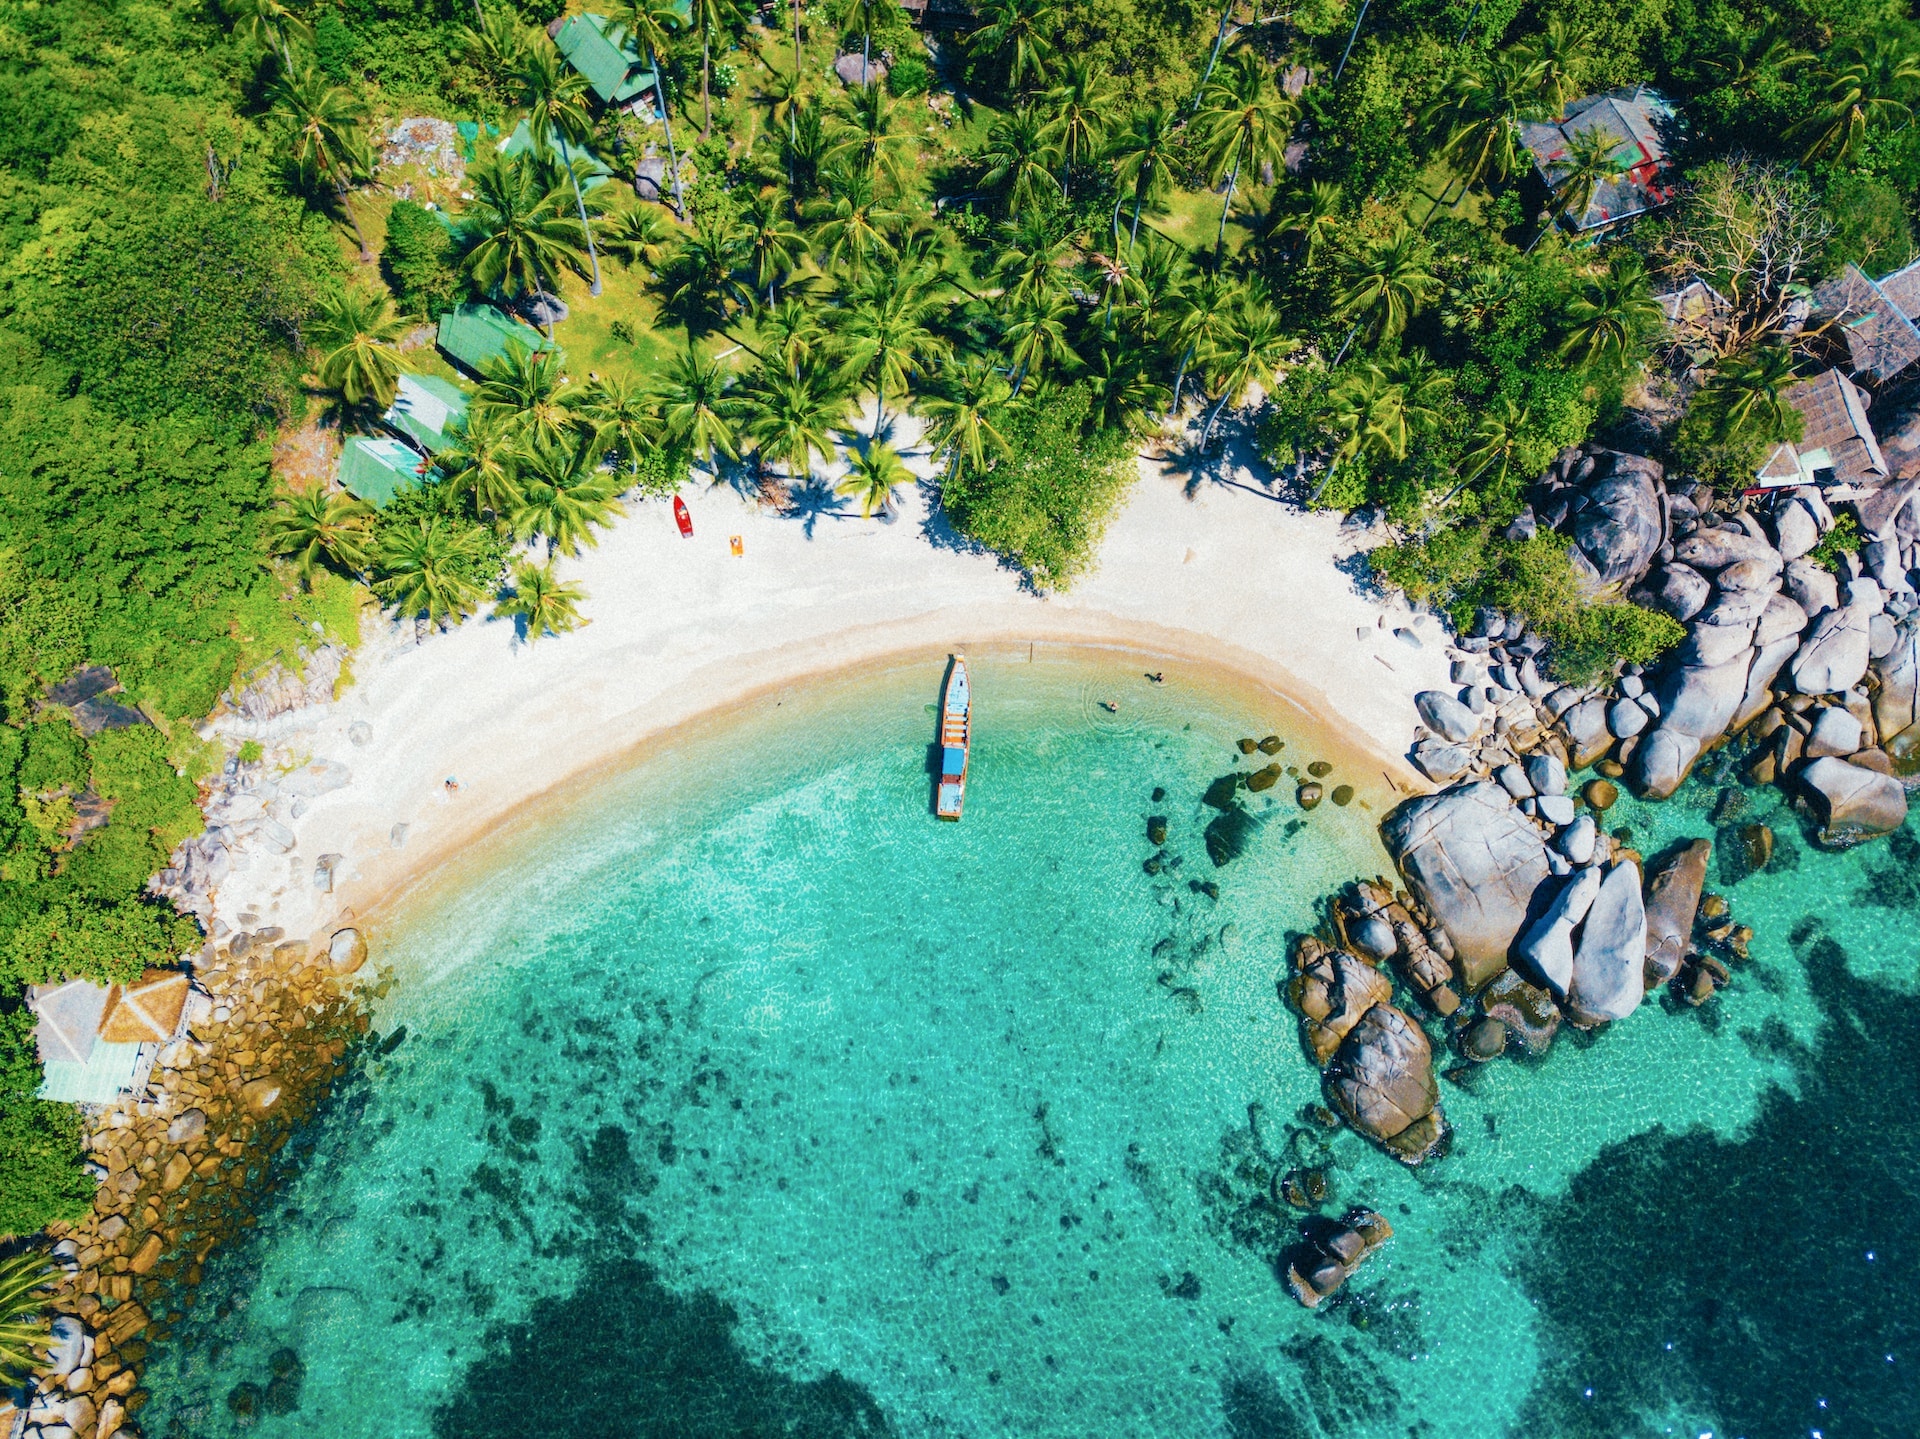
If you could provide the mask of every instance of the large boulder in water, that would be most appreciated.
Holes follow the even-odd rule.
[[[1804,766],[1796,775],[1822,825],[1821,842],[1830,846],[1843,847],[1890,832],[1904,823],[1908,809],[1905,791],[1898,779],[1835,757],[1822,757]]]
[[[1432,1066],[1431,1046],[1424,1031],[1408,1015],[1389,1003],[1375,1004],[1347,1036],[1324,1074],[1329,1103],[1359,1132],[1389,1148],[1402,1161],[1413,1164],[1426,1157],[1428,1131],[1436,1141],[1442,1131],[1437,1113],[1438,1089]],[[1411,1131],[1422,1152],[1409,1154],[1392,1142]]]
[[[1644,905],[1646,921],[1646,947],[1643,976],[1644,991],[1651,991],[1671,980],[1688,953],[1694,921],[1700,902],[1712,852],[1712,842],[1699,838],[1656,865],[1647,884]]]
[[[1645,994],[1644,975],[1647,925],[1638,866],[1629,859],[1616,863],[1601,884],[1583,923],[1579,943],[1573,958],[1572,981],[1563,1009],[1569,1021],[1583,1028],[1605,1021],[1623,1019],[1638,1007]]]
[[[1572,981],[1574,961],[1572,933],[1585,916],[1601,886],[1603,877],[1596,867],[1578,869],[1567,879],[1518,943],[1517,957],[1529,971],[1530,977],[1550,988],[1556,998],[1564,998]]]
[[[1627,777],[1636,792],[1649,799],[1666,799],[1676,790],[1703,749],[1703,741],[1698,737],[1663,725],[1641,737],[1632,755]]]
[[[1371,1008],[1392,998],[1392,982],[1386,974],[1345,951],[1328,951],[1316,939],[1303,939],[1295,957],[1296,972],[1288,986],[1288,999],[1302,1016],[1302,1039],[1317,1066],[1324,1067],[1331,1061],[1340,1044]]]
[[[1539,831],[1518,815],[1506,790],[1489,782],[1476,782],[1403,803],[1382,823],[1382,839],[1420,903],[1444,929],[1455,950],[1454,961],[1469,989],[1477,989],[1505,966],[1508,951],[1524,923],[1534,891],[1549,872],[1545,843]]]

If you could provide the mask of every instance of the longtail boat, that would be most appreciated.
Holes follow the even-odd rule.
[[[941,820],[957,821],[961,818],[970,747],[970,693],[964,656],[953,655],[947,677],[941,709],[940,739],[941,769],[936,798],[936,814]]]

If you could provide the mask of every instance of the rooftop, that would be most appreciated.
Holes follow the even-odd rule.
[[[1887,479],[1890,472],[1867,417],[1868,398],[1839,370],[1833,368],[1789,388],[1785,398],[1802,417],[1805,426],[1800,442],[1783,442],[1774,449],[1758,472],[1758,483],[1764,487],[1811,484],[1877,487]]]
[[[376,507],[384,507],[400,490],[416,486],[431,462],[400,440],[383,436],[354,436],[345,441],[337,474],[340,484],[356,497]]]
[[[45,1074],[39,1096],[48,1100],[105,1104],[136,1083],[158,1048],[180,1034],[190,990],[189,976],[183,971],[148,970],[134,984],[103,986],[83,980],[31,987],[27,1002],[36,1015],[35,1041]]]
[[[463,304],[443,314],[439,322],[437,341],[439,347],[451,360],[478,375],[493,361],[503,357],[516,345],[530,354],[551,346],[540,333],[493,306],[484,304]]]
[[[607,182],[611,173],[605,164],[587,148],[575,145],[557,133],[549,136],[547,147],[549,155],[561,163],[576,166],[582,190],[591,190]],[[497,146],[502,155],[511,158],[531,150],[534,143],[528,122],[523,118],[508,137]]]
[[[448,448],[453,442],[452,430],[464,419],[468,403],[467,396],[453,383],[437,376],[404,374],[400,377],[395,400],[384,416],[384,422],[431,454]]]
[[[574,68],[582,74],[605,104],[627,106],[652,91],[652,65],[623,27],[601,15],[588,13],[568,16],[553,34],[555,45]],[[679,0],[675,7],[685,24],[691,13],[687,0]]]
[[[1536,168],[1550,188],[1561,179],[1573,141],[1597,131],[1615,140],[1614,154],[1629,166],[1618,180],[1597,185],[1583,214],[1562,216],[1562,224],[1579,233],[1616,224],[1667,203],[1674,192],[1662,179],[1668,153],[1667,138],[1677,123],[1676,111],[1664,97],[1642,86],[1585,97],[1570,104],[1562,120],[1525,122],[1520,127],[1523,140],[1534,157]]]
[[[1817,310],[1833,322],[1846,343],[1854,373],[1875,381],[1885,380],[1920,359],[1920,329],[1914,322],[1920,315],[1920,260],[1875,281],[1850,262],[1839,276],[1814,290]]]

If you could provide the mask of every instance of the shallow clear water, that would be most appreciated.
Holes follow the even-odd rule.
[[[1914,843],[1836,857],[1809,850],[1785,815],[1777,869],[1720,887],[1761,934],[1733,987],[1699,1013],[1652,1004],[1592,1042],[1564,1039],[1542,1065],[1497,1064],[1442,1094],[1457,1135],[1452,1155],[1415,1173],[1300,1118],[1319,1090],[1275,989],[1287,941],[1340,881],[1386,867],[1374,835],[1384,790],[1302,816],[1286,783],[1259,802],[1263,824],[1244,856],[1215,871],[1200,842],[1207,781],[1239,767],[1234,738],[1278,729],[1295,764],[1321,752],[1278,703],[1222,681],[1147,688],[1125,656],[976,660],[977,739],[965,822],[932,820],[927,761],[940,666],[932,660],[770,697],[646,757],[421,895],[381,955],[399,974],[377,1025],[404,1038],[322,1120],[311,1157],[247,1245],[216,1261],[194,1315],[150,1367],[149,1434],[400,1436],[774,1434],[1300,1436],[1915,1433],[1920,1338],[1913,1107],[1920,1103]],[[1389,1216],[1398,1235],[1336,1302],[1308,1314],[1288,1297],[1273,1268],[1297,1220],[1266,1195],[1277,1169],[1331,1161],[1335,1208],[1363,1201]],[[1666,806],[1617,808],[1643,848],[1710,828],[1704,782]],[[1167,814],[1182,867],[1158,879],[1141,872],[1148,814]]]

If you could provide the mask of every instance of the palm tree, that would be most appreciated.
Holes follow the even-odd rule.
[[[368,560],[369,526],[374,512],[368,505],[349,494],[317,486],[303,491],[281,490],[278,504],[265,518],[264,537],[270,553],[290,559],[303,588],[310,589],[314,570],[325,562],[353,574],[365,570]]]
[[[579,605],[587,598],[584,589],[577,583],[559,581],[551,558],[545,565],[537,565],[529,560],[520,560],[512,568],[509,591],[495,604],[495,615],[517,620],[527,642],[533,643],[546,634],[563,635],[589,622],[579,614]]]
[[[602,247],[630,265],[655,266],[674,232],[656,208],[645,205],[635,205],[615,211],[603,219],[599,226]]]
[[[842,269],[855,281],[862,279],[871,263],[889,261],[897,254],[896,239],[907,217],[879,200],[872,176],[837,166],[826,173],[827,196],[807,208],[813,228],[812,245],[831,267]]]
[[[1104,310],[1102,325],[1103,337],[1110,332],[1112,315],[1116,294],[1130,293],[1137,288],[1137,281],[1133,278],[1131,266],[1117,257],[1095,251],[1088,254],[1087,263],[1101,285]]]
[[[971,358],[941,375],[930,392],[920,398],[919,407],[931,423],[924,438],[932,455],[945,455],[949,474],[984,471],[991,458],[1010,455],[1008,443],[993,422],[1013,398],[1010,385],[999,369],[983,358]]]
[[[524,499],[518,479],[522,440],[511,411],[470,408],[451,446],[435,457],[452,492],[469,498],[476,516],[498,523],[510,516]]]
[[[1593,49],[1591,36],[1587,32],[1577,31],[1562,17],[1557,16],[1548,20],[1542,31],[1514,46],[1514,57],[1529,78],[1537,104],[1545,114],[1556,117],[1563,114],[1567,105],[1582,93]]]
[[[310,65],[296,72],[289,69],[277,76],[269,91],[271,110],[291,127],[291,159],[300,173],[322,179],[333,193],[355,234],[362,264],[374,259],[345,195],[355,179],[372,169],[363,131],[368,109],[347,89],[327,83]]]
[[[1381,365],[1361,364],[1341,375],[1330,391],[1329,425],[1342,436],[1331,457],[1333,468],[1353,460],[1404,459],[1409,441],[1404,390]]]
[[[1520,123],[1539,114],[1537,74],[1530,61],[1516,55],[1500,53],[1464,65],[1426,113],[1427,123],[1445,133],[1438,153],[1452,162],[1463,178],[1463,193],[1488,176],[1503,179],[1522,166],[1525,149],[1520,136]],[[1430,211],[1428,218],[1446,204],[1445,193]]]
[[[1347,317],[1371,317],[1376,340],[1398,335],[1441,286],[1429,268],[1432,256],[1420,235],[1403,222],[1389,238],[1374,243],[1361,255],[1347,258],[1342,264],[1351,281],[1339,299],[1339,313]]]
[[[776,281],[789,275],[803,263],[808,254],[805,236],[785,217],[784,208],[773,196],[756,195],[749,198],[742,213],[742,223],[756,285],[765,288],[768,304],[774,303]]]
[[[472,277],[484,290],[512,301],[528,294],[546,293],[557,288],[559,274],[564,267],[577,267],[587,252],[585,227],[565,212],[571,207],[564,189],[542,187],[536,166],[526,159],[491,155],[467,171],[474,196],[463,217],[478,236],[463,261]]]
[[[290,43],[296,39],[311,45],[313,34],[311,26],[280,0],[228,0],[224,7],[236,35],[242,36],[259,50],[275,55],[281,62],[283,73],[291,73],[294,68]]]
[[[842,331],[850,340],[850,362],[876,390],[876,414],[871,437],[876,443],[883,424],[887,395],[905,393],[910,375],[925,370],[951,348],[932,328],[944,305],[933,297],[927,285],[909,271],[879,276],[861,288],[846,311]]]
[[[1196,283],[1180,288],[1170,304],[1171,332],[1169,338],[1183,350],[1169,407],[1169,414],[1178,413],[1188,367],[1197,353],[1211,345],[1225,324],[1229,311],[1239,296],[1239,286],[1217,269],[1201,275]]]
[[[769,362],[777,361],[791,367],[817,353],[824,354],[831,348],[829,337],[820,323],[817,308],[790,292],[773,305],[761,307],[755,318],[756,338],[761,346],[761,355]]]
[[[1116,198],[1112,226],[1117,233],[1119,209],[1123,200],[1130,195],[1134,206],[1128,245],[1136,243],[1143,204],[1174,179],[1172,151],[1179,126],[1173,114],[1163,105],[1135,113],[1127,128],[1116,137],[1108,152],[1116,184]]]
[[[410,323],[396,314],[389,296],[350,285],[321,296],[305,335],[320,358],[316,371],[321,386],[339,392],[347,406],[370,405],[383,411],[393,403],[399,375],[409,367],[394,345],[408,333]]]
[[[1024,79],[1030,76],[1037,87],[1044,79],[1054,48],[1051,37],[1056,12],[1050,0],[987,0],[979,8],[980,25],[969,38],[968,45],[974,54],[999,57],[1006,74],[1009,93],[1018,93]]]
[[[656,388],[665,433],[673,443],[684,445],[693,458],[712,468],[716,451],[734,459],[739,456],[730,415],[732,404],[728,394],[732,376],[718,362],[703,358],[690,342],[686,350],[673,358]]]
[[[552,350],[530,352],[518,345],[490,363],[469,407],[472,414],[494,418],[513,437],[523,444],[553,445],[575,428],[573,408],[562,395],[562,358]]]
[[[980,157],[988,167],[982,181],[985,187],[1004,191],[1009,214],[1015,215],[1042,196],[1059,192],[1059,183],[1052,171],[1054,151],[1048,141],[1049,123],[1034,105],[1022,103],[993,123]]]
[[[899,453],[888,443],[875,439],[869,443],[864,452],[852,454],[849,475],[837,487],[837,492],[861,500],[863,518],[872,518],[877,509],[890,518],[893,512],[895,491],[901,486],[915,483],[917,478],[907,466]]]
[[[1765,441],[1790,434],[1800,417],[1784,396],[1795,381],[1791,349],[1785,344],[1764,344],[1744,353],[1720,359],[1696,403],[1702,404],[1713,418],[1716,437],[1723,441],[1744,430]]]
[[[46,1351],[50,1327],[47,1315],[56,1270],[43,1253],[29,1250],[0,1261],[0,1381],[10,1386],[25,1377],[35,1368]]]
[[[1154,241],[1135,253],[1131,289],[1133,304],[1123,317],[1125,328],[1144,344],[1163,349],[1169,337],[1164,333],[1170,317],[1193,282],[1195,271],[1191,254],[1185,247],[1165,241]]]
[[[1493,404],[1481,413],[1469,438],[1469,446],[1460,463],[1460,481],[1442,502],[1442,507],[1470,483],[1484,479],[1489,481],[1487,488],[1497,491],[1505,490],[1515,475],[1531,425],[1530,408],[1521,404],[1508,395],[1502,393]]]
[[[1003,244],[994,260],[992,276],[1002,289],[1003,299],[1018,304],[1040,294],[1051,295],[1063,289],[1066,279],[1062,266],[1072,247],[1070,237],[1061,233],[1048,214],[1031,209],[1001,225]]]
[[[466,618],[482,598],[486,588],[474,575],[485,556],[484,532],[438,515],[423,516],[410,525],[396,525],[383,532],[377,554],[379,575],[373,590],[402,617],[413,615],[421,626]]]
[[[1267,65],[1253,51],[1243,51],[1230,58],[1223,73],[1208,88],[1203,107],[1196,121],[1214,183],[1226,176],[1227,185],[1216,243],[1216,254],[1224,249],[1224,232],[1242,166],[1276,162],[1281,158],[1298,107],[1274,84]]]
[[[572,557],[583,546],[596,546],[595,527],[604,527],[623,512],[617,482],[597,466],[597,446],[564,438],[552,443],[535,443],[524,453],[522,471],[523,501],[510,519],[515,536],[524,543],[544,536],[549,557],[557,550]]]
[[[703,213],[697,218],[693,234],[682,239],[674,252],[658,270],[656,276],[665,308],[693,328],[724,324],[734,310],[751,305],[755,295],[745,275],[750,258],[746,237],[722,214]]]
[[[1283,333],[1279,314],[1261,293],[1250,292],[1243,295],[1205,349],[1200,352],[1200,360],[1219,396],[1202,434],[1201,451],[1207,450],[1218,418],[1229,403],[1241,404],[1253,387],[1269,385],[1296,341]]]
[[[671,32],[679,28],[681,16],[670,0],[624,0],[616,9],[616,15],[625,25],[634,41],[645,49],[653,78],[653,92],[658,114],[663,124],[667,141],[676,215],[683,220],[686,214],[677,157],[671,124],[670,107],[661,76],[658,60],[659,51],[668,45]]]
[[[820,357],[810,357],[790,366],[764,363],[748,378],[741,395],[742,433],[764,460],[783,466],[791,479],[811,475],[813,454],[830,459],[838,450],[833,433],[843,426],[852,399],[840,374]]]
[[[1572,215],[1577,228],[1592,203],[1594,194],[1600,186],[1614,182],[1631,167],[1635,152],[1602,126],[1596,125],[1569,138],[1566,159],[1551,164],[1549,177],[1553,192],[1551,217],[1528,247],[1532,248],[1555,220]]]
[[[577,404],[577,415],[591,429],[595,453],[615,464],[617,471],[624,465],[624,477],[630,484],[638,479],[642,460],[652,451],[663,424],[657,395],[629,371],[607,376],[598,376],[590,382]]]
[[[903,181],[907,154],[913,144],[911,137],[897,132],[897,106],[879,86],[866,85],[847,94],[837,136],[827,149],[829,159],[851,159],[853,168],[873,178],[883,178],[897,187]]]
[[[1155,427],[1151,415],[1165,394],[1165,386],[1153,378],[1148,355],[1141,347],[1124,342],[1102,345],[1087,366],[1086,380],[1091,390],[1091,419],[1100,427],[1135,434],[1148,433]]]
[[[522,71],[534,34],[511,8],[479,13],[476,25],[467,26],[461,38],[461,53],[471,65],[486,77],[489,91],[499,98],[504,98],[509,82]]]
[[[535,154],[545,156],[551,148],[560,154],[573,190],[581,229],[585,237],[592,267],[591,294],[597,296],[603,293],[598,258],[575,162],[563,147],[584,148],[593,131],[593,121],[587,107],[588,80],[564,61],[553,44],[541,33],[539,39],[528,47],[518,74],[521,101],[528,109],[529,132]]]
[[[736,0],[690,0],[690,19],[701,35],[702,69],[703,140],[711,134],[711,113],[710,92],[711,70],[711,41],[715,31],[739,22],[741,13]]]
[[[1013,392],[1016,396],[1030,371],[1043,371],[1052,361],[1068,367],[1076,364],[1078,359],[1067,337],[1065,324],[1075,315],[1077,306],[1067,294],[1057,291],[1031,294],[1017,304],[1004,331],[1004,340],[1014,367]]]
[[[1823,156],[1842,163],[1857,153],[1869,131],[1913,122],[1912,96],[1920,79],[1920,55],[1907,40],[1891,31],[1875,31],[1870,40],[1854,42],[1837,50],[1831,63],[1822,69],[1819,77],[1826,96],[1822,106],[1786,131],[1788,136],[1811,135],[1805,161]]]
[[[803,94],[803,83],[797,69],[791,72],[776,72],[769,67],[767,79],[751,97],[752,101],[767,105],[770,126],[784,120],[787,131],[786,162],[788,166],[788,186],[791,191],[794,181],[792,170],[793,148],[797,139],[797,118]]]
[[[1651,296],[1643,263],[1632,251],[1614,250],[1607,271],[1570,303],[1566,312],[1571,325],[1559,348],[1560,356],[1588,365],[1606,363],[1618,367],[1625,366],[1645,337],[1655,332],[1663,315]]]
[[[1296,196],[1288,208],[1272,211],[1268,231],[1272,236],[1297,236],[1297,253],[1303,263],[1310,265],[1318,248],[1334,233],[1337,227],[1343,193],[1340,184],[1323,180],[1312,182],[1305,196]]]
[[[1045,126],[1044,138],[1060,159],[1062,191],[1070,192],[1072,169],[1092,163],[1106,135],[1113,88],[1106,71],[1091,59],[1083,56],[1068,60],[1062,69],[1060,82],[1046,97],[1053,116]]]

